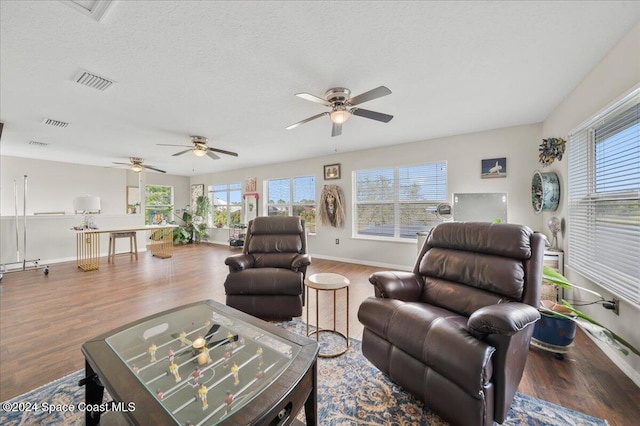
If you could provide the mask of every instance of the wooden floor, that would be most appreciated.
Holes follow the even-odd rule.
[[[114,264],[108,264],[102,257],[99,271],[81,272],[72,261],[51,265],[49,276],[45,276],[41,270],[5,274],[0,286],[0,400],[4,401],[84,367],[84,359],[79,348],[86,340],[114,328],[164,310],[204,299],[211,299],[224,303],[223,283],[228,272],[223,259],[240,251],[221,246],[203,244],[176,247],[173,258],[161,259],[151,256],[150,252],[141,253],[138,262],[125,255],[118,256]],[[532,347],[519,391],[526,394],[606,420],[612,425],[628,425],[640,420],[640,389],[613,364],[583,333],[579,331],[575,345],[563,361],[550,354]],[[360,338],[363,329],[357,319],[358,307],[363,299],[373,295],[373,288],[368,282],[368,275],[380,268],[315,259],[307,273],[336,272],[350,278],[350,336]],[[320,296],[320,315],[330,326],[332,306],[329,291]],[[344,319],[338,315],[338,327],[344,326]]]

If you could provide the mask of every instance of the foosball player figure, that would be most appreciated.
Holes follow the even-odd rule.
[[[196,368],[192,374],[193,380],[193,385],[196,386],[198,385],[198,380],[201,374],[201,370],[198,368]]]
[[[132,368],[133,372],[136,374],[138,374],[139,370],[139,368],[138,367],[134,365]]]
[[[259,366],[262,366],[263,364],[263,351],[262,347],[259,347],[256,352],[258,356]]]
[[[149,347],[148,352],[150,354],[150,358],[152,362],[156,361],[156,356],[157,346],[154,344],[153,344]]]
[[[201,384],[200,387],[197,392],[201,402],[203,411],[207,409],[208,408],[207,395],[207,391],[208,393],[207,387],[203,384]]]
[[[185,346],[189,344],[186,338],[187,335],[185,331],[182,331],[179,335],[179,339],[181,343],[181,346]]]
[[[177,382],[181,381],[181,377],[180,377],[178,369],[178,365],[173,362],[172,362],[169,367],[169,370],[171,374],[173,374],[174,377],[176,382]]]
[[[159,399],[162,400],[164,395],[162,391],[159,389],[158,389],[156,394]]]
[[[239,383],[239,376],[238,371],[239,373],[239,368],[236,363],[232,363],[234,364],[231,367],[231,371],[233,375],[234,379],[234,385],[238,385]]]
[[[258,370],[255,377],[258,380],[262,379],[263,375],[264,377],[264,371],[260,368],[262,367],[258,367]]]
[[[229,414],[231,410],[231,406],[233,401],[233,396],[231,392],[227,390],[226,392],[225,403],[226,409],[226,413]]]
[[[170,348],[168,354],[168,358],[170,362],[171,363],[173,363],[174,362],[175,354],[173,350],[171,349]]]
[[[227,351],[224,353],[223,360],[223,367],[226,368],[228,367],[228,365],[231,354],[229,351]]]
[[[237,345],[236,346],[236,342],[234,336],[230,331],[227,337],[228,341],[229,340],[232,349],[235,349]]]

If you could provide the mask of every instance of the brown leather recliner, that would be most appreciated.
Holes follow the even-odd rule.
[[[524,370],[534,323],[539,319],[538,306],[540,292],[544,243],[543,236],[523,226],[508,224],[450,222],[440,224],[430,231],[421,249],[412,272],[388,271],[372,273],[369,280],[375,286],[375,296],[365,300],[359,308],[358,317],[364,328],[362,344],[363,353],[374,365],[444,419],[455,425],[489,425],[495,421],[501,424],[506,417]]]
[[[307,267],[312,259],[307,253],[307,240],[304,220],[296,216],[291,217],[273,216],[271,217],[258,217],[249,222],[243,248],[243,253],[229,257],[224,261],[229,268],[229,274],[225,282],[226,304],[229,306],[265,320],[288,320],[301,315],[304,301],[304,281]]]

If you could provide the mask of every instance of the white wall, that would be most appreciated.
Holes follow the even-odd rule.
[[[17,261],[14,180],[16,181],[18,200],[18,240],[21,262],[24,258],[24,222],[23,218],[24,184],[24,175],[27,175],[27,260],[40,259],[44,263],[76,259],[75,235],[68,229],[82,223],[82,217],[73,214],[73,199],[79,195],[95,195],[101,198],[101,214],[93,217],[98,227],[133,226],[145,225],[143,214],[126,215],[126,186],[145,185],[143,183],[169,185],[174,187],[176,206],[184,206],[189,203],[189,178],[155,173],[134,174],[126,169],[108,168],[49,161],[0,156],[0,264]],[[64,216],[33,215],[41,212],[65,212]],[[139,250],[144,250],[145,234],[139,233]],[[103,256],[107,254],[107,244],[103,243],[101,247]],[[118,250],[124,249],[126,242],[120,240]]]
[[[569,132],[579,126],[640,82],[640,22],[603,59],[563,101],[543,123],[543,137],[562,137],[567,139]],[[581,307],[583,311],[627,340],[636,347],[640,348],[640,307],[622,300],[620,308],[620,315],[616,316],[612,311],[605,310],[598,305]],[[610,352],[607,346],[603,348],[640,387],[640,357],[633,355],[626,357],[620,357],[617,352]],[[606,298],[611,298],[610,294],[595,284],[585,279],[569,268],[565,268],[565,275],[575,284],[596,290]],[[561,193],[567,186],[567,161],[562,161],[549,168],[558,173],[561,181]],[[552,215],[565,220],[568,214],[566,198],[562,195],[560,208],[552,214],[545,214],[543,218],[545,222]],[[561,235],[559,239],[567,254],[566,235]],[[593,300],[589,295],[579,295],[588,300]],[[572,155],[569,150],[567,156]]]
[[[530,187],[531,177],[537,165],[537,150],[541,137],[541,125],[533,124],[380,148],[355,152],[339,153],[319,158],[198,176],[191,179],[191,183],[222,184],[243,182],[249,178],[257,178],[257,188],[260,195],[260,215],[264,215],[264,183],[266,179],[311,175],[316,175],[316,195],[317,200],[324,184],[337,184],[344,190],[346,205],[346,226],[341,229],[318,225],[316,235],[309,236],[309,251],[317,257],[348,261],[386,267],[411,269],[416,256],[416,242],[384,242],[352,238],[351,222],[352,218],[352,174],[354,170],[393,166],[400,166],[445,160],[448,165],[448,191],[450,200],[454,192],[506,192],[508,196],[508,219],[510,223],[524,224],[535,230],[541,230],[541,219],[533,211],[530,201]],[[507,157],[507,178],[481,179],[481,159]],[[339,180],[323,181],[323,165],[340,163],[342,176]],[[211,229],[212,241],[227,242],[228,230]],[[340,238],[340,245],[335,244],[335,238]]]

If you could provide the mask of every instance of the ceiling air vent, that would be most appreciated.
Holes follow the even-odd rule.
[[[49,143],[47,143],[36,141],[29,141],[28,144],[33,146],[40,147],[44,147],[49,145]]]
[[[63,128],[65,128],[71,123],[51,119],[47,118],[44,118],[42,122],[43,124],[56,127]]]
[[[94,73],[84,70],[80,70],[74,77],[74,81],[79,84],[92,88],[99,90],[104,91],[113,85],[115,81],[100,76]]]

